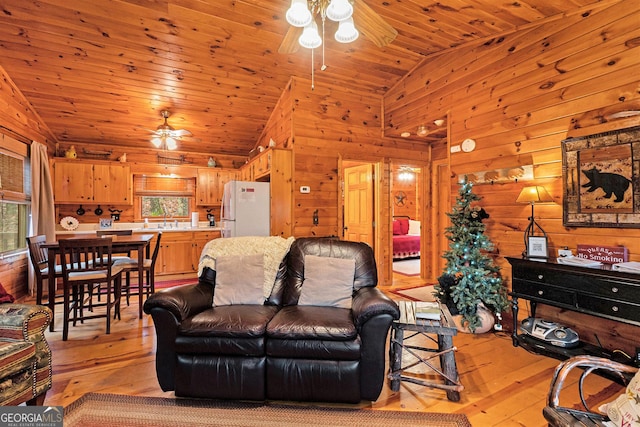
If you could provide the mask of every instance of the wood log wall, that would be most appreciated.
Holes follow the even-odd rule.
[[[312,91],[310,80],[294,78],[284,93],[265,128],[258,145],[266,145],[271,137],[281,146],[292,148],[294,156],[293,213],[294,222],[293,235],[297,237],[308,236],[342,236],[342,209],[341,164],[343,160],[379,164],[377,181],[381,198],[375,204],[380,207],[380,216],[377,229],[376,254],[381,282],[391,284],[391,234],[390,165],[393,160],[428,164],[429,150],[425,143],[382,137],[382,98],[377,95],[351,91],[345,88],[316,85]],[[312,193],[302,194],[298,190],[302,186],[309,186]],[[313,225],[313,213],[318,210],[319,225]]]
[[[4,136],[19,144],[30,145],[33,140],[40,142],[50,147],[53,145],[54,138],[48,128],[42,121],[2,67],[0,67],[0,123],[0,135],[2,135],[2,145],[5,150],[10,143],[5,143]],[[16,297],[23,296],[27,291],[27,274],[28,256],[24,253],[18,255],[6,257],[0,261],[0,282],[7,291]]]
[[[490,237],[502,256],[519,256],[524,248],[523,235],[530,213],[530,206],[514,203],[524,185],[545,185],[556,204],[535,206],[535,217],[549,235],[551,256],[565,245],[575,251],[578,243],[629,247],[631,260],[640,261],[640,229],[564,227],[562,219],[562,164],[561,141],[567,137],[592,134],[640,124],[639,117],[616,120],[608,118],[611,114],[627,110],[640,110],[640,12],[635,1],[629,0],[605,8],[599,6],[556,20],[428,59],[384,96],[385,127],[390,130],[393,124],[414,119],[425,110],[435,118],[448,112],[450,142],[455,146],[468,137],[474,139],[478,145],[473,153],[449,153],[449,147],[441,144],[433,147],[433,159],[450,158],[452,203],[458,189],[457,178],[463,174],[532,165],[534,180],[503,183],[476,185],[473,190],[484,198],[480,203],[492,216],[485,223]],[[587,341],[593,341],[596,333],[604,346],[634,350],[629,344],[636,341],[640,328],[615,323],[545,308],[539,313],[575,327]],[[505,278],[510,278],[510,265],[500,256],[499,261]]]

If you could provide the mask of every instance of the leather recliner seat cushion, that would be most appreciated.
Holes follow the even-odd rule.
[[[267,356],[307,359],[305,358],[333,360],[359,360],[361,351],[359,338],[349,310],[330,307],[306,306],[287,306],[278,312],[267,326]]]
[[[279,310],[277,306],[267,306],[235,305],[233,306],[221,306],[205,310],[182,322],[175,344],[176,353],[183,354],[236,355],[243,356],[265,356],[265,336],[267,324]]]

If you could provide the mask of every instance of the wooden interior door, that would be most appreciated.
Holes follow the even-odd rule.
[[[345,192],[344,213],[344,232],[345,240],[364,242],[374,248],[374,231],[373,226],[374,204],[373,164],[362,164],[362,165],[350,167],[344,169]]]

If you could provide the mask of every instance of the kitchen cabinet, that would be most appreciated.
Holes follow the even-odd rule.
[[[56,204],[71,204],[80,203],[126,205],[132,205],[132,176],[130,166],[121,162],[94,161],[88,162],[80,160],[60,159],[55,159],[53,164],[54,176],[54,196]]]
[[[240,175],[242,180],[253,181],[270,182],[270,195],[271,235],[278,235],[286,238],[292,235],[293,201],[293,160],[292,151],[288,149],[268,148],[250,161],[241,168]]]
[[[176,274],[193,272],[192,260],[193,232],[164,232],[162,236],[161,246],[156,266],[156,274],[162,275],[165,274]]]
[[[164,275],[190,273],[197,272],[200,256],[202,249],[208,241],[220,237],[220,231],[216,230],[209,231],[176,231],[164,232],[162,236],[161,246],[156,265],[156,275]]]
[[[197,179],[196,200],[197,206],[219,206],[221,205],[224,188],[225,183],[231,180],[237,179],[238,174],[236,170],[209,168],[199,168],[197,171]]]

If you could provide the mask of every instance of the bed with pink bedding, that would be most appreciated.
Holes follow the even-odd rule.
[[[394,217],[393,224],[393,259],[396,260],[408,258],[420,258],[420,222],[412,220],[407,217]]]

